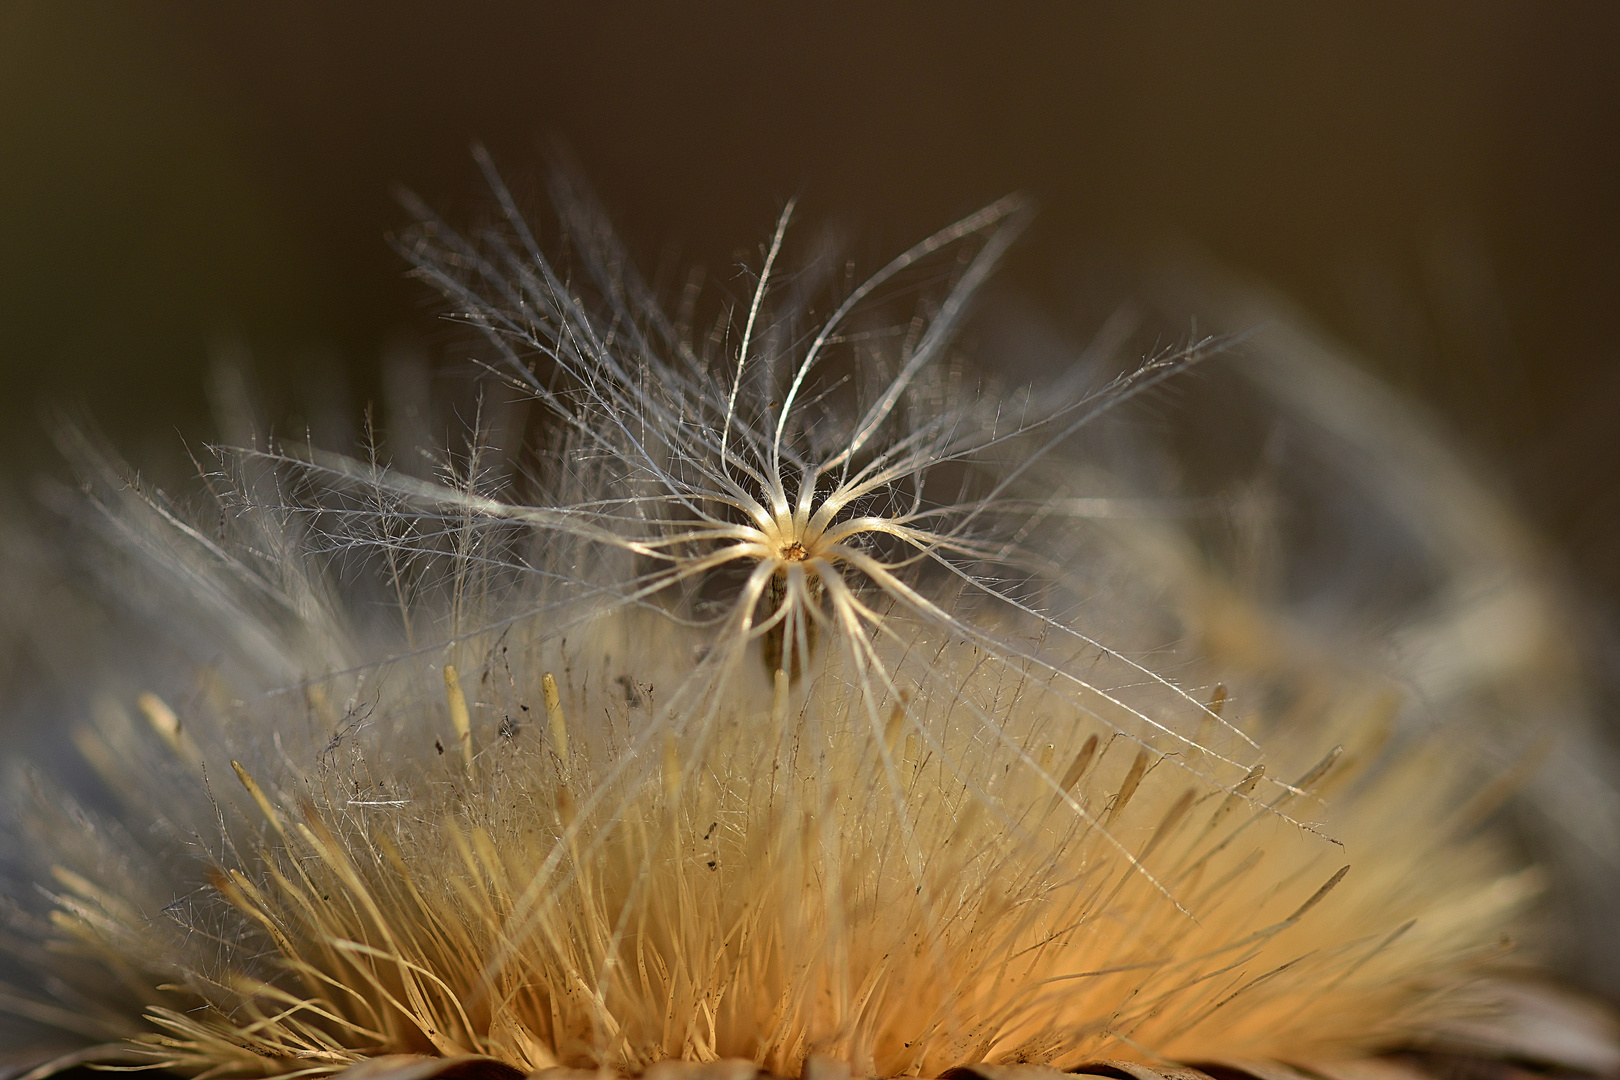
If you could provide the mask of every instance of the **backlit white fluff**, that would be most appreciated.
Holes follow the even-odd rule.
[[[784,275],[785,212],[749,296],[705,338],[661,312],[585,199],[563,189],[558,207],[582,277],[556,271],[492,172],[501,220],[467,239],[423,211],[405,253],[496,350],[493,379],[544,411],[536,446],[492,446],[482,426],[429,479],[309,447],[230,454],[210,482],[216,509],[188,517],[158,497],[99,481],[98,493],[146,591],[210,646],[208,662],[107,693],[74,742],[105,783],[117,813],[78,812],[44,779],[27,813],[50,925],[12,944],[26,964],[59,980],[0,996],[0,1007],[122,1049],[105,1051],[199,1075],[329,1074],[377,1054],[484,1055],[526,1071],[559,1065],[637,1073],[659,1060],[743,1058],[788,1075],[819,1054],[865,1075],[936,1075],[960,1063],[1337,1058],[1401,1044],[1469,1008],[1534,885],[1476,825],[1500,790],[1466,800],[1477,766],[1439,740],[1388,739],[1403,690],[1387,676],[1299,648],[1288,623],[1213,576],[1173,515],[1132,516],[1136,492],[1077,443],[1101,417],[1205,355],[1209,341],[1162,353],[1091,394],[1003,392],[981,384],[952,348],[961,319],[1026,214],[1017,199],[992,204],[853,285],[815,263]]]

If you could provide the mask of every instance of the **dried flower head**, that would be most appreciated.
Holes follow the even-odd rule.
[[[19,906],[9,946],[33,987],[0,993],[0,1008],[97,1043],[90,1056],[205,1075],[326,1075],[384,1055],[468,1056],[523,1072],[559,1066],[640,1074],[661,1062],[742,1060],[786,1076],[831,1060],[865,1076],[932,1075],[973,1063],[1324,1061],[1412,1043],[1473,1008],[1535,883],[1477,823],[1501,793],[1451,741],[1390,736],[1402,693],[1394,680],[1300,645],[1284,621],[1214,576],[1174,515],[1131,515],[1137,492],[1082,445],[1099,420],[1215,347],[1206,339],[1157,355],[1096,391],[1009,392],[977,384],[952,344],[971,301],[1026,217],[1020,200],[1002,200],[924,241],[857,285],[825,257],[784,275],[785,211],[748,299],[703,339],[653,301],[588,200],[560,180],[556,203],[583,278],[556,271],[492,170],[500,221],[468,239],[425,211],[401,249],[498,354],[489,365],[510,406],[498,439],[484,419],[427,474],[310,449],[274,447],[223,455],[207,525],[136,487],[92,481],[153,602],[207,643],[208,662],[107,694],[73,741],[106,786],[102,807],[81,810],[36,776],[26,812],[49,912]]]

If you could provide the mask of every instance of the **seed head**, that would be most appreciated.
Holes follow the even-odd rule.
[[[143,725],[114,694],[75,740],[121,808],[105,825],[42,794],[29,814],[56,857],[46,938],[75,965],[58,979],[60,1001],[96,1000],[92,1013],[41,1005],[27,1014],[193,1075],[323,1075],[382,1054],[481,1055],[524,1071],[562,1065],[639,1073],[661,1061],[744,1058],[781,1075],[831,1057],[863,1075],[932,1075],[971,1062],[1307,1060],[1400,1045],[1466,1005],[1459,993],[1492,959],[1532,886],[1490,838],[1458,831],[1467,763],[1420,746],[1395,762],[1379,756],[1399,692],[1384,680],[1320,658],[1301,666],[1266,611],[1214,583],[1171,522],[1095,516],[1101,474],[1075,444],[1103,416],[1211,351],[1207,339],[1158,355],[1091,393],[1010,392],[973,381],[952,344],[973,298],[1028,216],[1022,199],[995,202],[841,289],[830,259],[779,272],[794,208],[784,211],[746,300],[704,339],[655,303],[594,209],[565,176],[553,194],[584,279],[559,273],[483,157],[502,214],[496,225],[466,238],[423,209],[401,250],[496,353],[484,360],[513,403],[540,406],[530,448],[497,445],[483,419],[431,477],[314,449],[275,447],[224,455],[217,531],[195,527],[158,498],[103,488],[111,520],[135,542],[172,607],[219,631],[221,656],[183,700],[138,697]],[[213,786],[233,774],[245,799]]]

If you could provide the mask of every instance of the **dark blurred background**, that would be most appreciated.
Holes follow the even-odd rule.
[[[0,11],[0,437],[13,477],[51,465],[43,406],[82,405],[130,456],[155,468],[213,432],[204,388],[210,348],[222,340],[248,343],[270,411],[292,426],[319,414],[353,418],[380,393],[379,356],[402,341],[445,344],[428,297],[384,239],[407,219],[392,194],[403,184],[460,222],[489,204],[467,146],[482,139],[514,181],[539,175],[552,138],[569,145],[643,264],[703,262],[723,285],[758,249],[784,199],[800,192],[808,219],[838,221],[868,268],[961,212],[1015,188],[1034,193],[1043,210],[1002,285],[1061,317],[1089,267],[1174,245],[1194,248],[1289,295],[1396,383],[1435,407],[1600,591],[1620,593],[1620,337],[1620,5],[1543,2],[886,4],[154,3],[10,1]]]

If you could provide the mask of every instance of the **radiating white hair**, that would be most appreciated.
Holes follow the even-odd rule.
[[[1469,619],[1495,618],[1483,653],[1433,604],[1398,613],[1388,634],[1405,651],[1348,650],[1302,598],[1257,593],[1213,551],[1206,526],[1243,502],[1178,491],[1160,448],[1121,422],[1131,402],[1235,340],[1193,337],[1084,390],[1084,371],[1032,390],[1000,388],[954,344],[977,294],[1028,215],[1022,199],[992,203],[857,281],[826,256],[787,265],[792,207],[783,213],[748,296],[695,336],[688,302],[666,315],[577,184],[560,174],[554,202],[579,277],[557,269],[484,157],[499,209],[494,225],[466,237],[421,208],[401,250],[482,337],[489,398],[509,403],[497,434],[483,411],[428,470],[280,442],[221,452],[201,510],[184,511],[75,448],[110,540],[100,564],[130,604],[156,612],[174,646],[141,671],[83,656],[92,708],[71,736],[101,784],[81,804],[40,771],[13,787],[25,842],[10,860],[48,901],[17,906],[7,947],[21,973],[0,1009],[94,1045],[68,1060],[134,1061],[201,1075],[327,1074],[382,1055],[473,1056],[524,1071],[560,1066],[639,1073],[661,1061],[745,1059],[781,1075],[833,1060],[863,1075],[927,1075],[974,1063],[1318,1061],[1425,1043],[1507,999],[1494,985],[1518,964],[1505,948],[1539,880],[1482,821],[1522,778],[1524,700],[1498,702],[1502,724],[1470,722],[1450,706],[1495,687],[1551,685],[1539,662],[1556,634],[1547,588],[1522,574]],[[1274,413],[1309,420],[1323,445],[1371,447],[1362,502],[1417,530],[1446,526],[1424,569],[1458,588],[1524,567],[1505,540],[1472,562],[1444,544],[1509,520],[1392,407],[1329,358],[1278,354],[1276,330],[1243,341],[1236,366]],[[1397,505],[1433,493],[1442,474],[1450,506]]]

